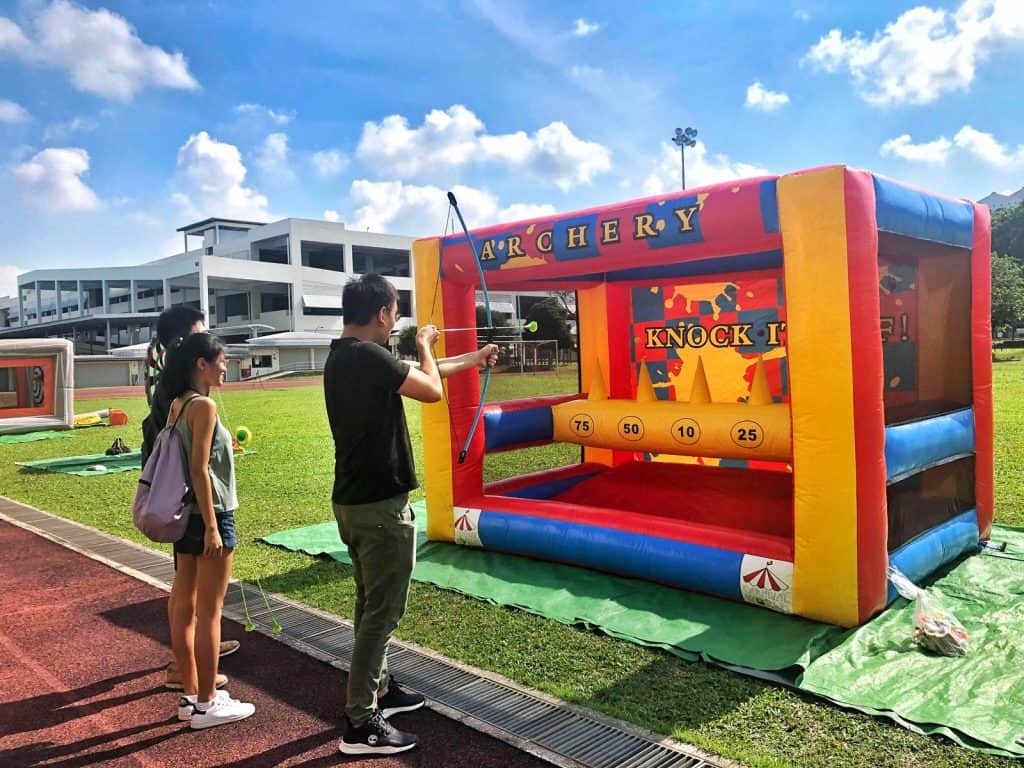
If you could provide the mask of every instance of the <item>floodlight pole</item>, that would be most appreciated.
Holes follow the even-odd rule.
[[[697,130],[691,127],[688,127],[684,130],[680,128],[676,128],[672,141],[680,147],[681,155],[681,179],[682,189],[686,190],[685,175],[685,146],[694,147],[696,143]]]

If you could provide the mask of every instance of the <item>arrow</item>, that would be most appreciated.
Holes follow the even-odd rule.
[[[444,332],[462,332],[488,330],[501,330],[516,331],[516,330],[534,333],[538,331],[538,325],[537,321],[531,321],[518,328],[507,326],[490,326],[440,329]]]

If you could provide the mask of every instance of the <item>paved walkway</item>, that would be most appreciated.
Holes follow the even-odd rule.
[[[232,696],[256,703],[257,715],[242,722],[194,733],[175,718],[177,696],[161,687],[163,666],[169,657],[166,621],[166,593],[12,525],[0,522],[0,727],[0,766],[95,766],[158,768],[174,766],[230,766],[249,768],[277,766],[478,766],[482,768],[540,768],[544,763],[499,741],[426,710],[396,716],[394,724],[420,734],[421,747],[402,755],[371,760],[347,758],[338,753],[339,723],[344,701],[344,673],[260,634],[247,634],[230,620],[224,622],[224,637],[242,640],[242,650],[222,662]]]

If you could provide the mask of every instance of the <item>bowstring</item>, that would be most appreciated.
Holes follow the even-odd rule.
[[[455,426],[448,394],[448,389],[444,378],[442,378],[442,395],[449,414],[449,423],[451,435],[454,439],[456,447],[461,450],[462,443]],[[428,319],[428,324],[433,325],[435,308],[437,304],[441,273],[441,254],[439,245],[439,262],[437,267],[430,312]],[[453,207],[449,202],[442,238],[448,237],[454,230]]]

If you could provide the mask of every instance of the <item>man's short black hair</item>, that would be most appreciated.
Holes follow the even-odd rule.
[[[382,307],[390,308],[399,298],[397,290],[386,278],[374,273],[368,273],[347,283],[344,287],[342,300],[344,325],[367,325]]]
[[[165,347],[169,347],[176,338],[188,336],[196,323],[205,321],[204,315],[199,309],[186,305],[177,305],[167,309],[160,314],[157,323],[157,336],[159,340]]]

